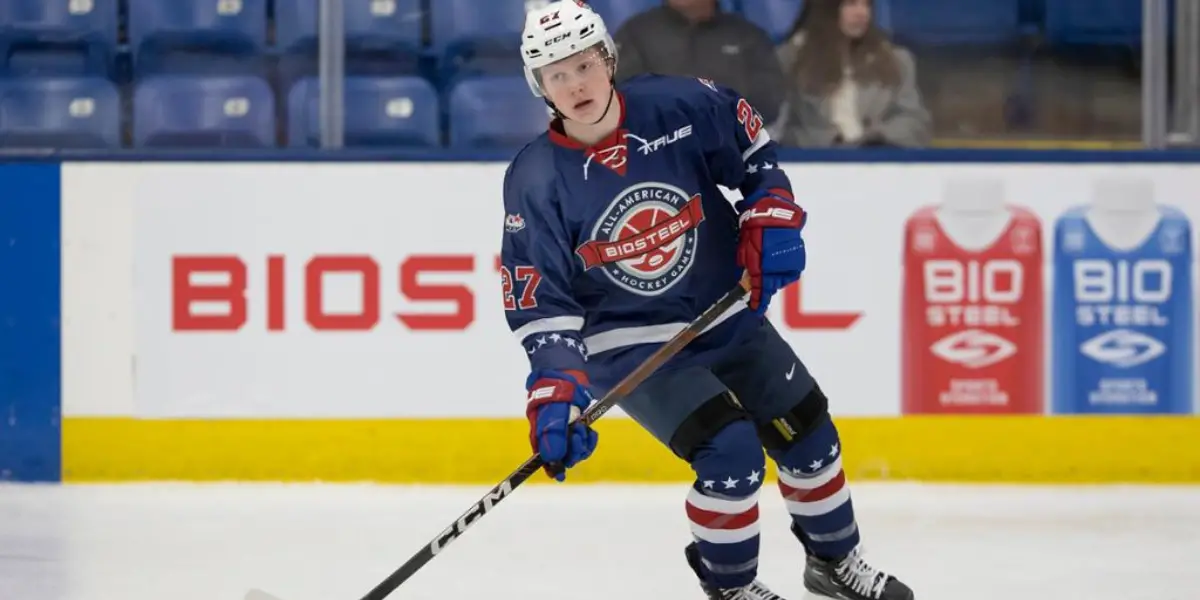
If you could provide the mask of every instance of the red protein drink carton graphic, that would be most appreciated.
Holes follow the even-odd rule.
[[[1043,254],[1041,228],[1037,216],[1027,209],[1001,203],[982,211],[978,203],[963,211],[949,203],[919,210],[906,222],[902,327],[902,413],[1043,413],[1044,339]]]

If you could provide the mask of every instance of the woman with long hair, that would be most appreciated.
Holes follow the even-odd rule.
[[[804,147],[855,146],[879,146],[916,147],[928,145],[932,119],[923,105],[916,83],[915,62],[910,52],[893,44],[874,21],[873,0],[807,0],[790,33],[779,49],[779,57],[789,79],[788,100],[777,127],[783,144]]]

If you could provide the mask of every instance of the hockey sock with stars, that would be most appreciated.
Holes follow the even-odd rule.
[[[835,559],[846,555],[859,544],[860,538],[849,490],[842,467],[841,444],[836,427],[827,414],[821,422],[803,438],[784,449],[769,453],[779,466],[779,487],[798,534],[803,536],[802,542],[812,554],[825,559]]]
[[[738,421],[728,425],[694,453],[691,465],[697,477],[687,497],[686,509],[692,533],[697,543],[706,580],[715,587],[723,589],[737,588],[750,584],[757,574],[760,539],[758,498],[765,469],[765,457],[752,424],[747,421]]]

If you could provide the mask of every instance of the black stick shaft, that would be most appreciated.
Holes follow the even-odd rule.
[[[539,455],[533,455],[515,471],[493,488],[428,544],[364,596],[362,600],[382,600],[415,574],[476,522],[481,519],[545,464]],[[590,425],[605,414],[634,389],[746,295],[746,279],[739,286],[727,293],[657,351],[580,416],[581,422]]]

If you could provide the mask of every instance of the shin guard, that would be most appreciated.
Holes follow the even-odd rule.
[[[836,427],[827,413],[802,437],[796,439],[786,446],[769,451],[779,468],[779,487],[794,524],[793,529],[810,554],[827,559],[843,557],[858,545],[860,536],[855,518],[851,496],[842,467],[841,444]]]
[[[714,587],[721,589],[737,588],[750,584],[756,577],[760,544],[758,499],[765,468],[765,457],[752,423],[747,420],[738,420],[726,425],[710,440],[697,448],[690,463],[697,477],[687,497],[686,510],[692,533],[697,543],[704,580]]]

